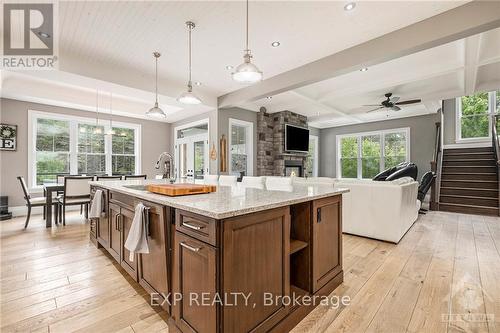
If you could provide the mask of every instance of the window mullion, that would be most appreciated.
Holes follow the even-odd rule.
[[[379,169],[381,173],[384,169],[385,171],[385,132],[382,132],[379,137],[380,139],[380,161],[379,165],[380,167]]]
[[[357,173],[357,177],[358,179],[362,179],[362,151],[361,153],[362,145],[362,135],[358,136],[358,154]]]
[[[78,137],[77,132],[78,134],[78,123],[75,121],[70,121],[70,170],[69,170],[72,175],[78,174]]]

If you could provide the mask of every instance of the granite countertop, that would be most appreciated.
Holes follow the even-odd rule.
[[[338,188],[332,184],[318,185],[311,185],[297,184],[270,189],[262,189],[246,188],[240,183],[235,186],[218,186],[216,192],[207,194],[190,195],[174,197],[156,194],[143,190],[125,187],[130,185],[167,184],[167,180],[140,180],[110,181],[94,181],[89,184],[94,185],[152,202],[181,209],[216,219],[222,219],[294,204],[332,196],[348,192],[347,188]]]

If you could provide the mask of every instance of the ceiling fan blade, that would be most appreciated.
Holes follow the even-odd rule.
[[[404,105],[411,104],[420,103],[421,101],[421,99],[416,99],[412,100],[409,100],[396,103],[394,104],[399,105]]]
[[[380,107],[367,111],[367,113],[373,112],[384,108],[385,107],[381,106]]]
[[[401,108],[397,106],[394,106],[390,108],[394,111],[400,111],[401,109]]]
[[[390,100],[391,103],[397,103],[400,99],[400,97],[398,96],[393,96],[395,97],[391,97]]]
[[[376,104],[372,105],[362,105],[365,106],[374,106],[383,107],[379,104]]]

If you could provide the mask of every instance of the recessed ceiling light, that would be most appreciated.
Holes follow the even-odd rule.
[[[346,11],[350,11],[352,10],[356,7],[356,3],[354,2],[350,2],[348,3],[344,6],[344,10]]]
[[[280,42],[279,41],[275,41],[271,43],[272,48],[273,47],[277,47],[280,46]]]
[[[50,35],[44,32],[38,32],[38,35],[44,38],[50,38]]]
[[[362,72],[366,72],[368,69],[366,66],[365,68],[361,68],[360,71]]]
[[[198,81],[197,82],[196,80],[195,85],[200,86],[202,83]]]
[[[233,68],[233,66],[229,65],[228,64],[225,68],[228,70],[234,69]]]

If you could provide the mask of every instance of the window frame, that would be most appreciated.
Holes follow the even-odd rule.
[[[382,130],[362,132],[337,135],[336,138],[336,178],[341,179],[370,179],[368,178],[362,178],[362,137],[369,136],[378,135],[380,138],[380,172],[385,170],[385,136],[389,134],[401,133],[404,132],[406,137],[405,144],[406,152],[405,161],[409,163],[411,154],[410,147],[411,140],[410,133],[411,132],[409,127],[402,128],[399,128]],[[357,139],[358,150],[357,163],[357,178],[348,178],[342,177],[341,162],[341,139],[351,137],[356,137]]]
[[[37,123],[38,119],[48,119],[68,121],[70,132],[70,174],[78,174],[78,124],[84,124],[95,125],[97,119],[88,117],[76,116],[28,109],[28,147],[27,151],[28,157],[28,186],[31,191],[38,192],[42,191],[43,185],[36,185],[36,153]],[[135,134],[134,141],[135,171],[136,175],[141,173],[141,131],[142,127],[141,124],[126,123],[113,120],[113,128],[126,128],[134,130]],[[106,174],[111,176],[112,168],[112,151],[111,147],[112,139],[110,135],[105,135]],[[106,133],[110,128],[109,120],[100,119],[99,125],[103,126]]]
[[[455,97],[455,139],[456,143],[477,143],[488,142],[491,140],[492,130],[491,132],[492,122],[493,116],[497,114],[499,110],[496,110],[496,91],[489,91],[488,94],[488,111],[486,114],[488,117],[488,136],[484,137],[466,138],[462,138],[462,129],[461,122],[463,117],[462,114],[462,101],[461,99],[465,96]],[[464,116],[467,117],[473,117],[478,115],[473,115],[471,116]],[[476,92],[473,94],[480,93],[481,92]]]
[[[313,143],[314,147],[314,152],[313,156],[311,156],[313,163],[312,177],[318,177],[318,169],[319,160],[318,155],[319,157],[319,136],[310,134],[309,137],[309,144]]]
[[[232,126],[234,125],[244,127],[247,129],[245,138],[247,142],[245,142],[246,147],[247,159],[247,172],[246,176],[253,176],[254,171],[253,154],[254,149],[253,145],[254,137],[254,123],[238,119],[233,118],[229,118],[228,121],[228,168],[229,174],[232,174],[232,154],[231,150],[232,142]]]

